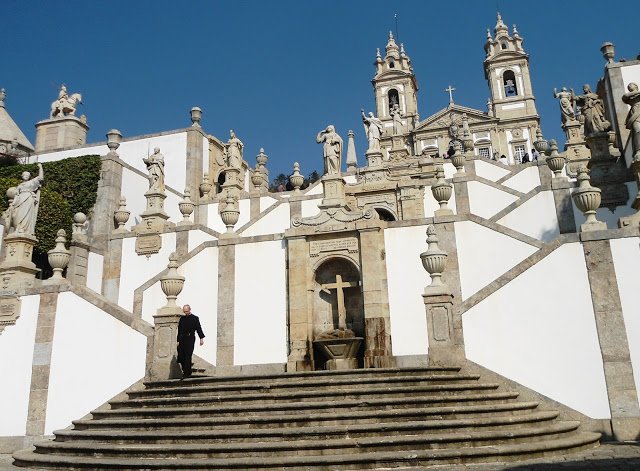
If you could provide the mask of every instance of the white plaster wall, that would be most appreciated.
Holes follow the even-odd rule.
[[[184,287],[177,299],[178,305],[190,304],[194,314],[199,317],[205,338],[205,343],[201,347],[197,341],[194,353],[215,366],[216,360],[217,338],[217,313],[218,291],[218,247],[210,247],[205,249],[179,267],[177,272],[185,277]],[[166,300],[160,288],[160,293],[162,300]],[[157,303],[156,309],[165,305]]]
[[[109,150],[105,142],[104,144],[91,144],[83,147],[60,151],[37,154],[37,161],[39,162],[51,162],[79,156],[92,155],[98,155],[102,156],[107,154]],[[33,163],[35,160],[30,159],[30,163]]]
[[[443,163],[443,167],[445,174],[445,179],[449,180],[453,177],[456,172],[456,170],[455,166],[451,163],[449,159],[446,159],[444,165]]]
[[[595,419],[606,419],[610,417],[603,367],[582,247],[578,242],[562,246],[518,277],[463,314],[463,324],[466,354],[469,359]],[[571,296],[548,288],[561,285],[563,280],[571,280]]]
[[[505,186],[526,194],[541,184],[539,176],[538,167],[532,166],[522,170],[502,183]]]
[[[635,237],[620,239],[612,239],[610,243],[620,298],[631,358],[636,389],[640,391],[640,315],[640,297],[638,297],[638,275],[637,271],[640,266],[640,237]]]
[[[468,181],[468,187],[470,212],[484,218],[489,218],[497,213],[513,202],[517,200],[518,197],[476,181]]]
[[[323,181],[319,180],[318,181],[311,185],[311,187],[306,189],[305,195],[322,195],[323,193],[323,187],[322,182]]]
[[[162,239],[162,246],[159,253],[150,255],[150,257],[143,255],[138,255],[135,251],[135,238],[127,238],[123,239],[122,253],[121,272],[119,287],[118,305],[127,310],[133,311],[133,305],[134,291],[148,280],[167,268],[170,254],[176,250],[175,233],[166,233],[161,235]]]
[[[499,167],[495,165],[490,164],[482,160],[475,160],[475,164],[476,174],[479,176],[495,182],[509,173],[507,169]]]
[[[343,180],[348,184],[353,184],[357,183],[356,175],[355,174],[351,174],[343,177]]]
[[[244,237],[246,237],[267,234],[282,233],[290,228],[290,207],[288,202],[282,203],[270,212],[257,221],[241,234]]]
[[[218,208],[219,208],[219,203],[213,203],[206,206],[208,211],[207,220],[207,226],[212,229],[220,233],[226,233],[226,227],[222,221]]]
[[[69,426],[71,421],[82,417],[131,385],[144,376],[146,347],[147,341],[146,337],[73,293],[67,292],[59,294],[54,332],[45,427],[45,435],[51,434],[55,430]]]
[[[455,222],[455,233],[459,264],[462,296],[463,300],[471,296],[538,250],[537,248],[493,230],[470,221]]]
[[[123,168],[122,179],[121,196],[125,196],[127,210],[130,211],[130,216],[125,226],[127,230],[139,223],[141,219],[140,214],[146,210],[146,199],[143,194],[149,189],[148,179],[126,168]]]
[[[384,233],[387,270],[392,346],[392,355],[428,354],[428,341],[425,309],[422,294],[425,288],[430,282],[430,277],[423,267],[419,255],[426,250],[426,226],[408,227],[385,229]]]
[[[311,217],[316,215],[320,213],[320,208],[317,206],[322,203],[322,199],[318,199],[310,200],[305,200],[301,201],[301,214],[303,218],[307,217]]]
[[[270,207],[278,202],[278,200],[272,197],[261,197],[260,200],[260,212],[263,212]]]
[[[425,217],[433,217],[435,211],[439,209],[440,206],[434,197],[431,190],[431,186],[429,186],[424,188],[424,196],[423,201],[424,205]],[[452,193],[447,206],[450,209],[456,214],[457,206],[456,208],[455,192],[452,187]]]
[[[636,182],[627,182],[626,185],[628,189],[630,198],[625,206],[620,206],[616,207],[613,213],[609,209],[601,207],[597,209],[596,214],[597,220],[606,223],[608,229],[616,229],[618,226],[618,220],[622,217],[630,216],[636,213],[636,210],[631,207],[635,197],[638,193]],[[586,218],[582,212],[578,209],[574,202],[573,206],[574,218],[578,231],[581,225],[586,222]],[[577,188],[572,188],[570,193],[573,193]]]
[[[89,252],[88,258],[87,275],[87,287],[100,295],[102,291],[103,269],[104,257],[101,255],[94,252]]]
[[[21,436],[26,435],[26,428],[32,371],[32,365],[34,361],[34,348],[39,306],[39,295],[21,296],[21,314],[15,325],[6,327],[0,336],[0,375],[3,380],[0,389],[0,436]],[[36,352],[35,364],[47,364],[42,361],[43,352]]]
[[[237,365],[252,364],[285,363],[287,358],[286,299],[287,301],[286,282],[285,241],[269,241],[267,242],[236,245],[235,264],[235,275],[234,363]]]
[[[250,221],[250,199],[243,199],[238,201],[240,213],[238,221],[234,227],[234,231],[240,228]],[[218,214],[218,219],[222,219],[221,218]],[[224,231],[226,233],[226,225]]]
[[[560,234],[554,199],[552,191],[545,191],[537,194],[496,222],[517,231],[547,243],[552,240]]]
[[[206,232],[199,230],[190,230],[188,233],[188,250],[189,252],[193,250],[203,243],[208,241],[217,240],[214,236]]]

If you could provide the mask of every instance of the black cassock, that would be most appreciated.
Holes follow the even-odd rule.
[[[195,332],[197,332],[200,339],[203,339],[205,336],[202,330],[199,319],[196,315],[192,314],[188,316],[184,316],[179,319],[177,340],[179,344],[177,350],[178,357],[177,360],[181,365],[184,376],[190,376],[192,372],[192,355],[194,350],[195,338]]]

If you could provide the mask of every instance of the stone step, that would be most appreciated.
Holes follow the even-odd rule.
[[[220,395],[250,392],[264,392],[293,390],[302,391],[309,389],[314,390],[331,390],[342,389],[355,386],[362,387],[407,386],[429,384],[452,384],[475,381],[479,380],[479,375],[469,375],[453,374],[439,375],[433,374],[428,376],[420,375],[395,375],[391,377],[382,376],[362,378],[351,378],[341,376],[337,378],[329,377],[323,377],[316,379],[308,379],[302,382],[290,381],[265,381],[246,383],[218,384],[209,377],[199,378],[191,378],[170,383],[163,387],[155,386],[141,391],[133,391],[128,394],[130,398],[157,397],[162,397],[181,395],[187,392],[191,394],[216,394]]]
[[[256,440],[268,438],[282,439],[288,437],[323,437],[340,436],[349,437],[370,435],[375,436],[393,435],[403,433],[433,433],[447,429],[472,430],[476,427],[490,427],[497,426],[508,427],[516,425],[521,426],[554,420],[558,415],[557,411],[524,411],[520,413],[495,416],[485,416],[462,418],[395,421],[386,422],[364,421],[308,426],[279,426],[259,428],[240,427],[236,428],[228,427],[211,419],[135,420],[104,420],[100,421],[86,420],[73,421],[75,431],[94,431],[105,428],[116,436],[125,431],[150,432],[149,436],[160,435],[164,432],[182,433],[185,438],[195,432],[195,436],[201,437],[200,431],[208,433],[208,439],[229,440]],[[55,436],[61,436],[66,431],[57,431]]]
[[[289,426],[293,427],[357,422],[362,423],[381,423],[391,421],[428,420],[434,418],[450,418],[475,417],[490,414],[514,414],[535,409],[539,406],[537,402],[513,402],[506,404],[472,404],[461,406],[405,408],[381,410],[377,409],[361,410],[343,410],[339,412],[327,411],[311,413],[307,412],[283,414],[263,413],[239,416],[216,416],[202,411],[186,409],[173,414],[169,417],[105,417],[95,416],[89,420],[79,420],[72,422],[78,429],[117,426],[125,422],[132,427],[151,425],[158,426],[172,425],[177,427],[177,420],[185,426],[227,427],[256,428]]]
[[[215,398],[186,398],[189,402],[164,401],[160,399],[150,404],[146,401],[141,403],[137,399],[120,403],[118,408],[102,410],[95,410],[91,412],[92,416],[97,419],[124,417],[137,418],[171,416],[178,414],[205,414],[212,417],[217,416],[222,417],[237,416],[248,413],[266,413],[293,414],[305,411],[309,414],[318,411],[329,413],[338,413],[345,410],[384,410],[419,407],[460,406],[467,404],[505,404],[514,402],[519,394],[515,392],[489,392],[485,393],[434,396],[392,397],[377,399],[359,400],[347,400],[339,402],[319,401],[270,403],[266,404],[257,402],[237,405],[221,405]]]
[[[182,458],[224,458],[232,455],[267,456],[287,456],[293,453],[297,455],[338,454],[347,452],[358,453],[373,451],[402,451],[410,447],[417,450],[436,449],[443,449],[474,444],[520,443],[531,440],[561,438],[579,428],[579,422],[562,422],[535,427],[525,428],[472,431],[465,434],[457,433],[445,433],[426,435],[375,437],[316,440],[296,440],[281,442],[272,442],[190,443],[178,442],[170,445],[164,444],[127,444],[49,441],[36,443],[37,453],[70,454],[81,456],[108,457],[125,456],[129,458],[147,457],[152,458],[175,456]]]
[[[392,466],[416,467],[448,463],[491,462],[513,456],[526,457],[540,456],[550,452],[595,446],[601,434],[593,433],[577,433],[563,438],[555,438],[524,443],[510,443],[494,445],[460,447],[448,449],[369,452],[311,455],[299,455],[234,458],[218,458],[188,459],[173,457],[169,459],[156,459],[150,458],[136,459],[83,457],[38,453],[29,450],[25,450],[14,453],[15,463],[20,466],[46,467],[50,469],[91,469],[150,470],[162,469],[171,470],[203,469],[216,470],[278,469],[333,470],[366,469],[381,469]]]

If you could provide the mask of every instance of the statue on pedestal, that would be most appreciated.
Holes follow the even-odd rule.
[[[243,154],[243,149],[244,145],[241,140],[237,138],[233,130],[230,130],[230,138],[226,145],[225,150],[225,160],[228,167],[240,169],[242,164]]]
[[[149,191],[158,191],[163,192],[165,191],[164,176],[165,175],[164,168],[164,157],[160,152],[160,148],[156,147],[153,154],[149,157],[143,158],[143,162],[146,164],[149,175],[148,177],[149,181]]]
[[[26,171],[22,173],[23,182],[17,186],[16,193],[5,214],[6,220],[9,224],[9,231],[20,233],[31,236],[35,236],[35,228],[40,199],[40,188],[44,179],[44,175],[42,165],[38,162],[39,174],[32,179],[30,173]]]
[[[585,136],[598,132],[605,132],[609,130],[611,125],[604,117],[604,108],[602,102],[597,94],[593,93],[588,83],[583,86],[584,95],[575,96],[572,92],[572,99],[580,108],[581,112],[584,117],[584,130]]]
[[[402,114],[399,107],[397,103],[394,103],[390,111],[390,115],[392,116],[393,120],[393,131],[394,135],[398,133],[401,128],[402,124],[401,117],[402,119]]]
[[[67,112],[70,116],[75,116],[76,106],[78,103],[82,104],[82,97],[80,93],[75,93],[69,96],[65,85],[64,84],[60,87],[58,99],[53,102],[51,106],[51,111],[50,118],[59,117],[64,117]]]
[[[628,92],[621,97],[623,102],[631,106],[625,122],[626,127],[631,131],[633,150],[633,156],[634,160],[640,160],[640,91],[637,84],[632,82],[627,86]]]
[[[324,143],[323,150],[324,164],[324,174],[339,174],[341,170],[341,160],[343,145],[343,139],[335,132],[335,128],[333,125],[329,125],[326,129],[319,132],[316,139],[316,143]]]
[[[569,93],[566,88],[567,87],[562,87],[561,92],[557,92],[557,88],[554,88],[554,98],[559,98],[560,100],[559,105],[560,103],[561,116],[562,124],[564,124],[568,121],[572,120],[576,120],[574,109],[575,104],[572,98],[575,96],[573,88]]]
[[[367,136],[368,142],[368,151],[380,151],[380,140],[383,127],[382,121],[374,116],[373,112],[369,112],[367,117],[364,112],[364,109],[361,109],[361,112],[365,130]]]

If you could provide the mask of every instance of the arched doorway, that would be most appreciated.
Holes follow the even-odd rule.
[[[352,262],[344,258],[336,257],[323,262],[316,270],[314,276],[313,323],[312,332],[313,340],[319,339],[348,337],[365,338],[365,329],[364,306],[360,271]],[[314,355],[316,369],[324,369],[326,353],[318,351],[317,346]],[[361,345],[355,353],[358,368],[364,366],[364,349]]]

